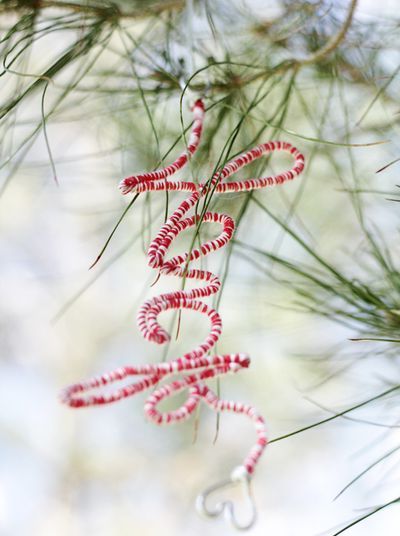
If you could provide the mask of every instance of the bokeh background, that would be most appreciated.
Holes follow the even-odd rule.
[[[195,419],[179,426],[160,428],[146,422],[143,413],[144,394],[107,407],[72,410],[59,404],[58,394],[65,385],[122,365],[158,362],[165,354],[170,359],[194,347],[207,334],[208,324],[200,315],[183,312],[179,336],[166,350],[142,340],[135,323],[136,311],[144,298],[179,286],[173,278],[162,278],[153,288],[154,274],[147,265],[145,250],[163,220],[166,199],[161,193],[137,201],[119,227],[100,262],[88,271],[129,200],[118,194],[119,178],[158,164],[156,130],[162,154],[179,138],[166,162],[182,150],[179,90],[156,92],[140,74],[153,126],[134,77],[123,40],[116,30],[94,65],[46,120],[46,131],[57,176],[56,184],[42,125],[42,90],[28,95],[2,120],[0,234],[1,277],[0,282],[0,534],[32,536],[234,534],[223,520],[202,520],[193,509],[197,492],[227,475],[254,442],[254,431],[243,417],[223,415],[219,422],[205,406]],[[357,327],[343,326],[327,318],[307,313],[282,266],[249,250],[234,247],[219,308],[225,326],[217,352],[245,351],[251,355],[252,367],[238,375],[224,377],[219,384],[223,397],[251,402],[265,415],[270,437],[277,438],[351,407],[400,382],[395,347],[386,353],[378,343],[349,341],[358,335]],[[300,75],[284,126],[289,133],[266,130],[259,141],[278,136],[300,147],[309,162],[303,176],[285,187],[257,193],[256,198],[293,227],[321,255],[351,277],[381,283],[364,250],[364,239],[348,188],[360,187],[363,211],[395,258],[398,251],[398,211],[397,196],[398,168],[395,164],[376,176],[376,170],[398,157],[398,82],[395,77],[377,100],[361,127],[356,122],[389,77],[378,79],[376,88],[338,75],[336,86],[307,69]],[[253,484],[260,519],[250,534],[282,536],[332,535],[353,520],[399,495],[399,459],[396,452],[363,476],[335,501],[336,494],[360,472],[399,444],[398,405],[392,396],[341,418],[271,444],[260,463]],[[253,202],[240,221],[237,240],[317,270],[302,247]],[[64,33],[56,31],[35,42],[28,54],[3,72],[2,103],[33,81],[11,72],[40,73],[49,60],[68,48],[79,27]],[[205,101],[212,106],[205,123],[207,145],[192,169],[180,175],[210,176],[232,126],[247,103],[239,97],[226,107],[232,115],[213,139],[206,129],[220,122],[218,94],[211,89]],[[358,28],[373,22],[387,31],[382,65],[393,73],[400,62],[395,43],[396,2],[359,1],[356,14]],[[347,530],[352,536],[400,533],[400,509],[396,503]],[[221,43],[241,60],[248,54],[248,27],[229,27],[224,17],[233,7],[222,1],[218,30]],[[253,112],[234,147],[243,148],[281,100],[284,86],[282,81]],[[74,62],[48,84],[43,112],[52,108],[78,68]],[[349,2],[330,2],[310,23],[316,31],[335,31],[326,12],[343,18]],[[289,3],[245,2],[235,7],[256,13],[260,20],[274,20]],[[212,50],[212,37],[195,7],[194,40]],[[230,195],[214,202],[217,209],[239,215],[244,195]],[[148,35],[148,19],[124,21],[125,27],[137,41]],[[203,265],[221,274],[227,269],[226,251],[207,257]],[[367,54],[354,33],[343,46],[351,56]],[[359,147],[327,146],[309,138],[359,144],[388,140],[385,144]],[[18,16],[8,11],[1,14],[3,40]],[[290,160],[275,158],[262,171],[283,169]],[[182,116],[185,127],[190,125],[189,96],[183,99]],[[170,56],[183,57],[185,46],[177,39]],[[174,321],[173,315],[164,314],[160,320],[167,327]],[[191,242],[188,234],[175,248],[180,251]],[[169,197],[170,211],[182,197]],[[164,58],[155,45],[151,57]],[[263,53],[257,40],[256,58]],[[250,87],[246,99],[258,89]]]

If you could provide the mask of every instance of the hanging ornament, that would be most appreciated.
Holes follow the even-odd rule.
[[[206,380],[229,373],[236,373],[250,366],[250,358],[244,353],[208,355],[221,336],[222,324],[219,313],[201,300],[218,292],[222,286],[218,276],[209,271],[189,267],[192,262],[225,246],[233,237],[235,222],[229,215],[210,212],[185,216],[201,200],[215,194],[250,191],[284,183],[300,174],[304,167],[304,156],[288,142],[274,141],[261,144],[235,158],[215,173],[209,181],[199,184],[189,181],[168,180],[171,176],[184,167],[199,145],[204,121],[205,109],[203,101],[199,98],[192,107],[194,121],[187,148],[172,164],[162,169],[125,178],[119,185],[123,194],[156,191],[184,191],[190,193],[163,225],[148,249],[148,264],[162,275],[168,275],[202,282],[203,286],[190,290],[180,290],[159,295],[146,301],[140,309],[137,318],[138,326],[145,339],[161,345],[169,341],[170,336],[158,322],[157,317],[162,311],[189,309],[198,311],[209,318],[211,327],[208,335],[202,343],[191,351],[172,361],[138,366],[124,366],[110,372],[67,387],[61,395],[62,402],[73,408],[108,404],[139,393],[152,387],[157,387],[145,401],[144,409],[146,416],[157,425],[187,421],[201,402],[217,413],[226,411],[244,415],[252,421],[256,434],[256,442],[240,465],[233,470],[229,478],[209,488],[197,498],[196,505],[199,512],[211,518],[224,514],[234,527],[241,530],[249,528],[255,523],[256,511],[251,493],[250,484],[255,468],[267,444],[267,438],[264,418],[252,405],[222,399],[207,385]],[[240,169],[263,156],[276,151],[287,151],[295,160],[293,168],[275,176],[223,182]],[[177,255],[169,259],[165,258],[170,246],[182,231],[208,222],[219,223],[223,229],[219,236],[182,255]],[[250,505],[250,515],[246,523],[238,523],[232,501],[222,501],[211,507],[209,496],[219,489],[236,484],[242,484]],[[186,389],[188,398],[177,410],[162,412],[158,409],[159,402]],[[125,379],[130,376],[140,377],[134,382],[105,394],[84,394],[88,391]],[[160,382],[173,375],[179,378],[159,386]]]

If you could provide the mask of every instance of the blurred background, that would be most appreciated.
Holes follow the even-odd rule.
[[[348,535],[398,535],[400,526],[400,445],[398,348],[400,320],[398,257],[399,69],[399,21],[396,1],[276,1],[194,2],[1,2],[0,215],[0,378],[0,535],[119,535],[234,534],[234,530],[221,519],[211,521],[200,518],[193,507],[197,493],[230,473],[254,442],[254,430],[244,417],[223,414],[219,420],[206,407],[184,425],[159,428],[146,421],[143,412],[144,394],[110,406],[73,410],[59,404],[58,394],[65,385],[129,364],[139,365],[174,358],[195,347],[207,335],[208,323],[202,316],[184,310],[178,338],[165,349],[144,341],[135,324],[136,311],[146,297],[179,288],[180,280],[164,277],[151,287],[156,275],[146,264],[146,249],[165,218],[184,196],[159,193],[142,196],[128,209],[132,196],[121,196],[117,187],[120,178],[171,162],[184,148],[184,133],[191,125],[189,102],[204,93],[207,110],[202,147],[180,178],[209,178],[215,167],[262,141],[281,138],[295,145],[306,155],[306,171],[292,183],[271,190],[212,197],[212,209],[233,215],[238,225],[233,245],[202,260],[202,266],[221,275],[225,283],[217,302],[224,326],[217,353],[247,352],[253,361],[249,370],[220,379],[221,397],[253,403],[265,417],[271,442],[257,469],[253,486],[260,518],[250,534],[279,536]],[[290,158],[275,156],[242,171],[240,177],[268,176],[291,166]],[[192,235],[187,231],[172,248],[172,253],[190,247]],[[164,312],[159,321],[175,334],[176,316]],[[218,227],[201,226],[201,239],[218,234]],[[115,233],[97,264],[89,271],[114,228]],[[301,433],[289,434],[331,418]],[[245,506],[239,506],[241,519],[246,519]]]

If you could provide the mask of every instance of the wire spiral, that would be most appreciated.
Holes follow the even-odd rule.
[[[253,190],[284,183],[300,174],[304,167],[304,157],[297,149],[288,143],[276,141],[261,144],[235,158],[214,174],[208,182],[198,184],[188,181],[173,181],[167,180],[185,165],[199,147],[205,112],[203,101],[199,98],[192,107],[194,121],[187,148],[171,165],[153,172],[128,177],[121,181],[120,188],[124,195],[130,192],[141,193],[151,191],[184,191],[190,194],[169,217],[152,242],[148,251],[148,265],[163,274],[199,281],[206,285],[190,290],[181,290],[162,294],[146,301],[140,309],[137,318],[138,326],[144,338],[161,345],[169,340],[169,335],[158,322],[158,315],[164,311],[171,310],[191,309],[208,316],[211,325],[209,334],[199,346],[173,361],[139,366],[125,366],[110,372],[67,387],[61,395],[62,402],[74,408],[106,404],[134,395],[160,383],[167,376],[178,375],[178,379],[157,387],[147,399],[144,406],[145,413],[150,420],[159,425],[183,421],[189,418],[201,401],[217,412],[227,411],[247,416],[254,423],[257,439],[241,465],[233,471],[229,482],[248,482],[261,455],[267,444],[267,439],[264,419],[254,407],[247,404],[220,399],[204,381],[231,372],[237,372],[249,366],[251,360],[244,352],[212,356],[208,354],[220,337],[222,328],[221,318],[217,311],[200,300],[219,292],[221,285],[219,277],[209,271],[189,268],[192,262],[225,246],[232,238],[235,226],[234,221],[229,215],[210,212],[184,217],[203,198],[213,193],[240,192]],[[273,151],[287,151],[296,160],[292,169],[275,176],[227,182],[223,181],[251,162]],[[165,259],[169,247],[182,231],[206,222],[220,223],[222,230],[220,235],[185,254]],[[205,514],[213,517],[225,511],[235,527],[241,529],[250,527],[255,519],[255,512],[248,524],[242,526],[237,522],[230,502],[219,503],[212,511],[206,505],[207,491],[198,499],[198,507]],[[188,393],[186,401],[177,410],[162,412],[156,407],[161,401],[186,389]],[[119,388],[110,393],[83,395],[88,391],[122,380],[131,376],[140,376],[137,381]],[[209,489],[213,492],[218,485]]]

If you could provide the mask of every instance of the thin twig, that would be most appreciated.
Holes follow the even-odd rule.
[[[353,18],[354,12],[356,8],[358,0],[351,0],[348,13],[343,25],[337,34],[331,37],[325,45],[315,52],[306,58],[301,60],[297,60],[296,63],[298,66],[303,65],[308,65],[317,63],[320,61],[336,49],[340,43],[344,38],[348,30],[351,25]]]

